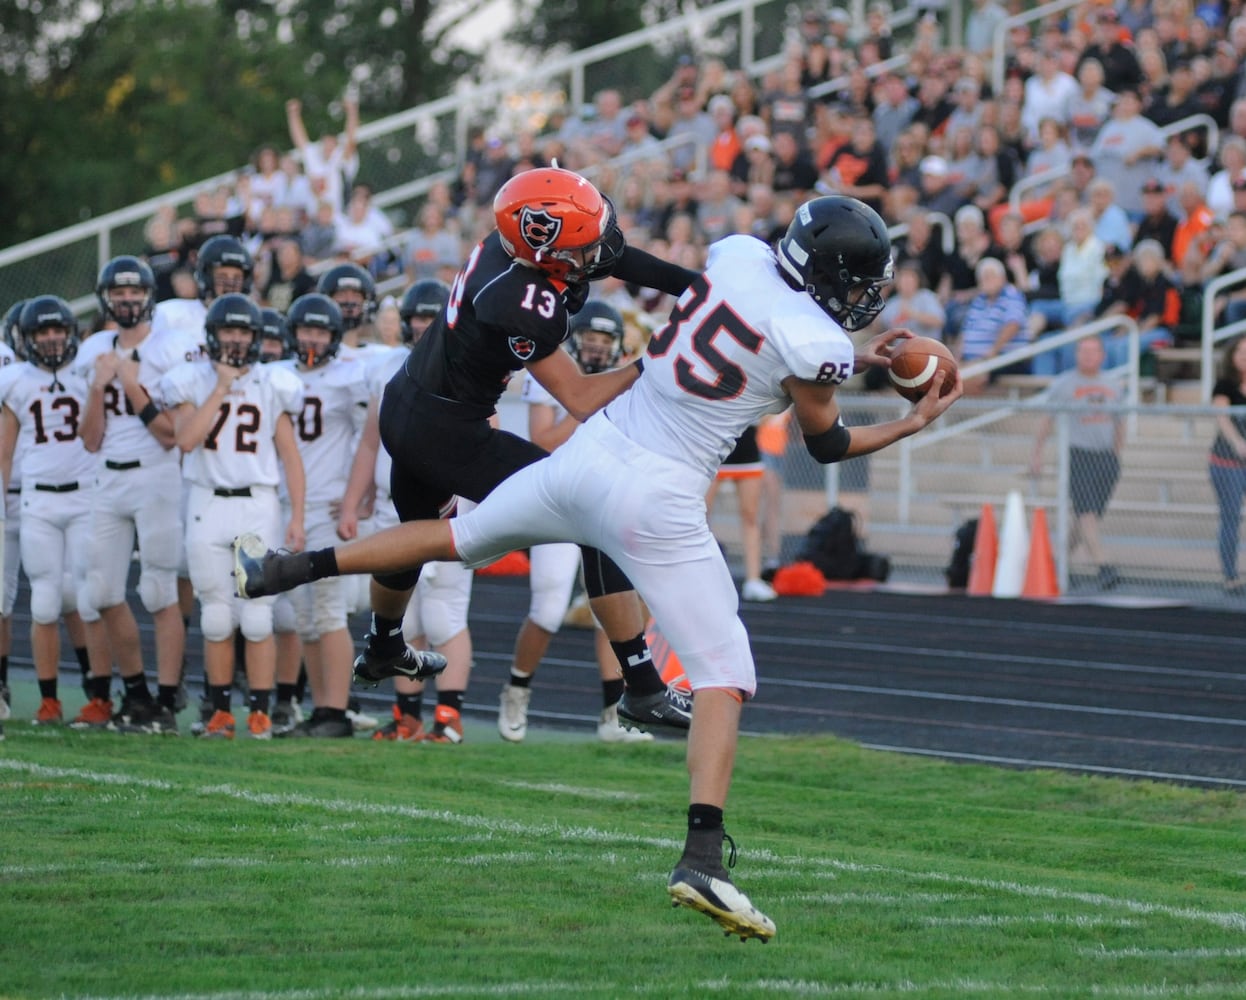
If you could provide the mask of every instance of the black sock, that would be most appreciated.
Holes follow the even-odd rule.
[[[438,706],[448,706],[452,708],[457,712],[461,712],[462,707],[465,695],[465,691],[444,691],[438,690]]]
[[[210,685],[209,690],[214,711],[219,711],[230,713],[232,705],[232,684],[227,684],[223,685]]]
[[[251,712],[261,712],[268,715],[272,693],[272,689],[258,690],[253,687],[249,689],[248,698],[248,707]]]
[[[308,552],[308,563],[311,581],[339,575],[335,550],[332,547]]]
[[[298,678],[295,685],[295,700],[300,703],[305,700],[308,683],[308,678],[305,663],[300,662],[300,669]]]
[[[691,804],[688,811],[688,828],[683,855],[684,860],[694,863],[698,869],[715,876],[726,877],[727,873],[722,861],[724,835],[723,822],[723,812],[721,808],[702,804]]]
[[[509,677],[509,682],[510,686],[518,688],[529,688],[533,677],[533,674],[523,674],[518,672],[512,668]]]
[[[110,701],[111,697],[110,686],[111,678],[108,674],[103,676],[93,676],[88,679],[88,693],[92,699],[98,699],[104,701]]]
[[[178,685],[172,685],[158,684],[157,701],[159,705],[168,709],[176,714],[175,704],[177,699]]]
[[[8,678],[8,666],[9,656],[6,654],[0,656],[0,684],[7,684]]]
[[[688,822],[689,830],[721,830],[723,826],[723,809],[714,806],[694,803],[689,806],[688,813]]]
[[[609,708],[618,703],[624,693],[625,687],[624,681],[620,678],[602,681],[602,690],[603,708]]]
[[[297,684],[291,683],[284,683],[278,682],[276,689],[276,700],[278,703],[291,702],[296,700]]]
[[[38,679],[38,685],[41,698],[56,700],[58,692],[58,678],[53,678],[49,680]]]
[[[422,693],[406,694],[400,693],[396,695],[396,703],[401,713],[412,717],[418,720],[422,718]]]
[[[126,700],[150,702],[152,699],[144,673],[140,672],[128,677],[122,677]]]
[[[382,616],[374,612],[371,617],[371,625],[367,640],[368,645],[374,653],[386,655],[393,655],[400,652],[405,642],[402,633],[402,621],[401,617],[395,619]]]
[[[619,642],[611,641],[610,644],[621,666],[624,683],[627,689],[637,695],[648,695],[664,690],[666,686],[654,666],[643,632],[629,640]]]
[[[84,678],[90,677],[90,665],[88,652],[86,647],[74,647],[74,653]]]
[[[346,710],[338,708],[328,708],[318,707],[314,709],[312,717],[313,721],[324,720],[346,721]]]

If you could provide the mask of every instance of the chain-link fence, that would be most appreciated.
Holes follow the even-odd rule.
[[[1246,597],[1225,589],[1226,564],[1246,574],[1236,527],[1241,518],[1241,493],[1226,495],[1225,534],[1208,458],[1221,411],[1211,407],[1129,406],[1096,408],[1098,416],[1122,423],[1118,474],[1114,463],[1079,446],[1086,441],[1078,426],[1088,407],[1054,406],[1034,397],[1026,401],[997,398],[962,399],[930,429],[869,457],[823,468],[807,456],[798,431],[791,427],[782,461],[782,559],[797,559],[811,525],[835,503],[857,512],[858,528],[869,550],[890,557],[892,584],[944,587],[958,529],[990,503],[996,523],[1001,529],[1008,495],[1016,490],[1023,500],[1027,532],[1037,507],[1045,510],[1061,594],[1194,603],[1246,608]],[[867,423],[899,417],[909,405],[888,393],[843,395],[839,401],[847,424]],[[733,562],[740,560],[739,518],[730,490],[721,492],[711,523]],[[1051,427],[1035,468],[1035,442],[1047,418]],[[1246,468],[1236,480],[1246,487]]]

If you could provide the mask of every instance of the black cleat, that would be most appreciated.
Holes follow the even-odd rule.
[[[692,701],[690,697],[674,687],[668,687],[663,691],[638,696],[626,691],[617,705],[619,717],[634,725],[646,728],[658,726],[687,732],[691,724]]]
[[[446,669],[447,661],[445,657],[435,652],[426,650],[415,650],[403,643],[400,653],[388,656],[374,653],[369,646],[355,659],[353,677],[356,682],[370,686],[375,686],[385,679],[402,676],[412,680],[423,680],[438,675]]]
[[[754,906],[745,894],[735,887],[726,868],[719,859],[697,858],[686,850],[668,882],[668,893],[674,906],[685,906],[709,916],[723,929],[725,936],[739,936],[742,942],[755,937],[765,943],[777,933],[774,922]],[[723,838],[730,846],[729,865],[734,865],[736,854],[734,841],[724,831]]]
[[[281,733],[276,734],[279,738],[296,739],[306,738],[317,739],[349,739],[354,737],[353,727],[349,719],[334,717],[314,716]]]
[[[253,533],[246,533],[237,537],[233,543],[235,590],[239,597],[247,599],[273,595],[288,591],[310,581],[310,564],[307,553],[276,552],[267,548],[262,539]]]
[[[171,710],[153,700],[124,699],[119,710],[112,718],[107,728],[115,732],[157,735],[179,735],[179,729],[176,717]]]

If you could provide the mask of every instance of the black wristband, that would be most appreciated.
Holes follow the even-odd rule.
[[[643,373],[644,367],[644,358],[639,356],[634,363],[638,376]]]
[[[153,402],[149,401],[139,413],[138,416],[145,426],[149,426],[159,415],[160,411]]]

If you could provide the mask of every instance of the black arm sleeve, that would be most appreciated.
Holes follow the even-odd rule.
[[[647,252],[629,245],[625,248],[611,273],[627,283],[655,289],[677,296],[682,294],[699,273],[661,259]]]

